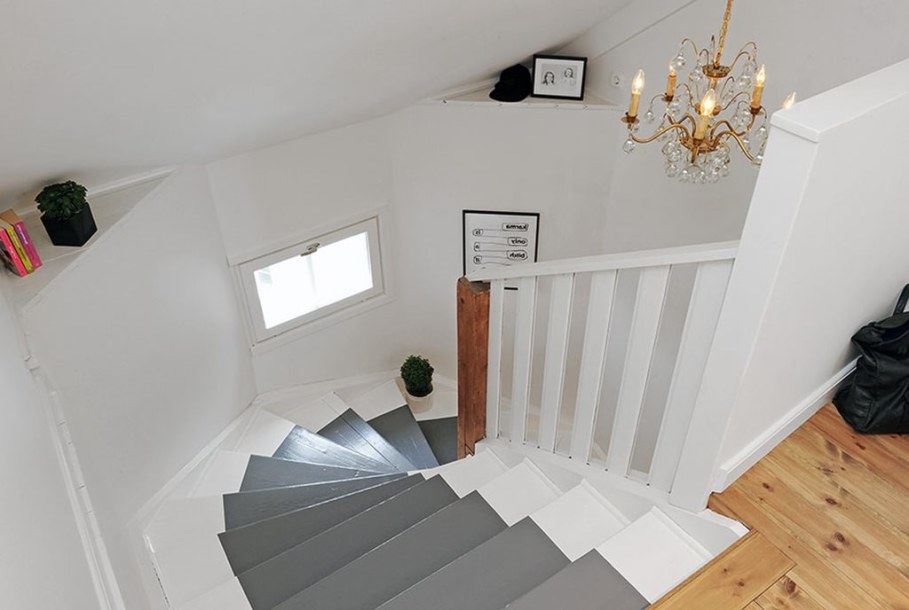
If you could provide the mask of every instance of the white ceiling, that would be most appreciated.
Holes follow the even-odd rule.
[[[387,113],[448,88],[490,76],[538,51],[560,47],[632,0],[90,0],[3,0],[0,24],[0,74],[2,78],[0,141],[0,199],[9,200],[54,179],[71,176],[109,177],[139,168],[210,160]]]

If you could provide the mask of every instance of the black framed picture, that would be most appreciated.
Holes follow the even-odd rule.
[[[465,276],[481,267],[492,266],[508,266],[516,263],[536,262],[538,253],[539,212],[519,212],[476,210],[463,210],[462,219],[463,245],[463,268]]]
[[[587,58],[549,55],[535,55],[534,60],[532,97],[583,100]]]

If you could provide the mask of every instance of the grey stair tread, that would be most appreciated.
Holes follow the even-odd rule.
[[[424,481],[421,475],[414,475],[386,482],[313,505],[221,533],[219,537],[234,574],[239,574],[293,547],[298,545],[348,519]]]
[[[473,492],[415,525],[399,535],[334,572],[276,607],[280,610],[342,609],[347,610],[372,610],[414,584],[505,529],[505,523],[477,492]]]
[[[421,581],[391,600],[380,606],[380,610],[460,610],[467,607],[473,610],[500,610],[502,606],[523,595],[567,566],[569,560],[531,518],[525,518]],[[552,607],[574,608],[564,604]]]
[[[371,470],[356,468],[346,468],[251,455],[241,484],[240,491],[251,491],[329,481],[334,480],[343,480],[388,473]]]
[[[369,509],[238,576],[241,585],[254,610],[270,609],[406,530],[410,527],[458,500],[457,496],[441,477],[435,476]]]
[[[420,427],[439,463],[446,464],[457,460],[457,438],[458,434],[457,423],[457,417],[450,417],[430,420],[424,420],[419,422]]]
[[[368,423],[373,428],[417,468],[422,469],[437,467],[439,463],[421,429],[409,407],[405,405],[372,419]]]
[[[397,470],[384,460],[374,459],[360,454],[319,435],[299,426],[295,426],[281,444],[272,457],[288,460],[322,464],[359,469],[366,469],[381,472],[388,472]]]
[[[508,610],[551,610],[555,608],[570,608],[574,610],[600,610],[607,607],[611,610],[642,610],[649,606],[649,602],[604,558],[597,551],[591,551],[514,602],[506,606]]]
[[[405,477],[405,473],[394,473],[337,481],[332,481],[265,490],[225,494],[223,498],[225,529],[229,530],[312,505],[381,483]]]
[[[413,470],[414,466],[352,409],[348,409],[338,417],[319,431],[319,435],[360,454],[383,461],[399,470]]]

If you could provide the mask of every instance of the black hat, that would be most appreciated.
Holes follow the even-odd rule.
[[[505,102],[517,102],[526,98],[532,92],[532,78],[529,69],[522,65],[517,64],[502,71],[499,81],[495,86],[489,97],[495,100]]]

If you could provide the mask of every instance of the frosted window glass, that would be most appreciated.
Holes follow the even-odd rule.
[[[314,253],[303,256],[295,256],[254,271],[254,276],[266,329],[270,329],[291,320],[373,288],[373,280],[369,248],[369,237],[366,231],[320,247]]]

